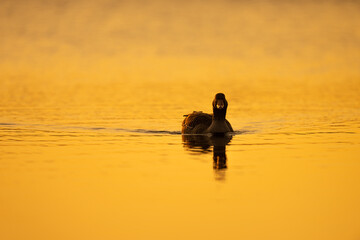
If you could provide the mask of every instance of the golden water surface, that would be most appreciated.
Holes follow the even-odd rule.
[[[0,6],[0,143],[0,239],[247,239],[293,239],[360,240],[360,4],[356,1],[146,1],[81,1],[16,1],[2,0]],[[196,110],[211,112],[211,102],[216,92],[224,92],[229,103],[227,117],[236,132],[226,142],[213,139],[202,140],[200,136],[182,136],[180,132],[183,115]],[[220,163],[213,160],[220,147],[227,158]]]

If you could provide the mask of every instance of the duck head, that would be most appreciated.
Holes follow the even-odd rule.
[[[225,133],[232,131],[225,119],[226,115],[226,112],[228,104],[224,94],[222,93],[216,93],[215,98],[212,103],[213,109],[213,117],[212,122],[208,129],[207,130],[208,133],[212,133],[214,135],[222,135]]]
[[[222,93],[217,93],[212,103],[213,109],[213,118],[216,120],[225,120],[227,107],[228,105],[227,101],[224,94]]]

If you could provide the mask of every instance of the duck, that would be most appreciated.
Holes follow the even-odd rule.
[[[221,93],[217,93],[212,103],[213,110],[213,114],[204,113],[201,111],[195,111],[189,114],[184,115],[185,118],[182,123],[182,134],[207,134],[209,133],[215,135],[219,135],[224,134],[230,132],[234,132],[232,127],[228,120],[226,120],[226,114],[228,103],[225,97],[225,94]]]

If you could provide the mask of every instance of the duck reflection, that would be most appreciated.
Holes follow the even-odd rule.
[[[213,168],[215,171],[215,179],[220,180],[225,180],[225,171],[227,168],[226,145],[231,141],[233,135],[223,135],[182,135],[182,139],[183,141],[184,147],[193,152],[202,153],[207,153],[211,152],[211,146],[213,146]]]

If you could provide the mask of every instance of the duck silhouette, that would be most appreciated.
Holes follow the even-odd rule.
[[[212,103],[213,109],[213,114],[209,114],[199,111],[195,111],[192,113],[183,116],[185,117],[182,123],[182,134],[203,134],[210,133],[214,135],[221,135],[229,132],[233,132],[233,129],[231,125],[227,119],[226,121],[226,113],[228,104],[224,94],[222,93],[217,93]]]

